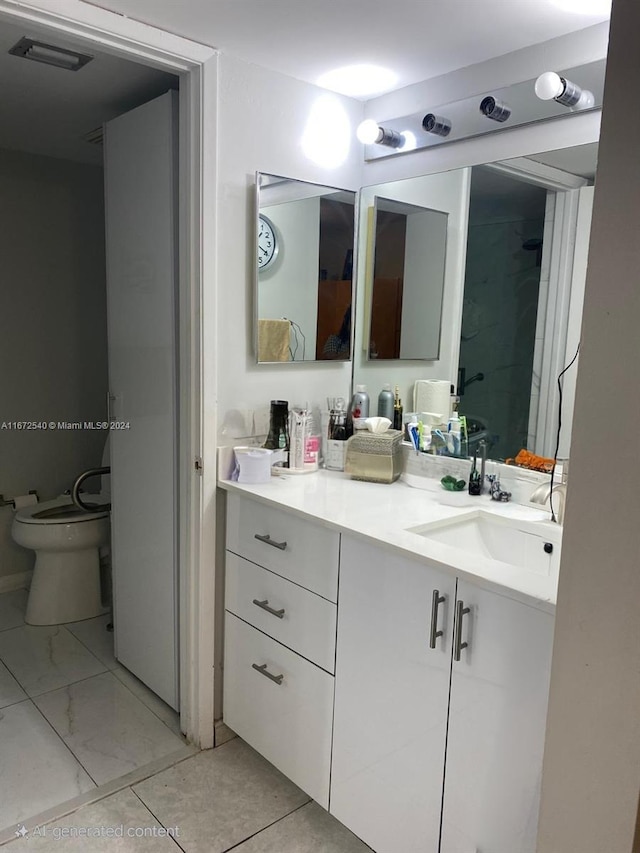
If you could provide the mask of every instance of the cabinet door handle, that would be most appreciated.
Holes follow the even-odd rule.
[[[267,664],[259,665],[253,662],[252,668],[275,683],[279,686],[281,686],[284,678],[284,674],[274,675],[267,671]]]
[[[287,542],[277,542],[271,539],[270,535],[265,535],[255,534],[254,538],[260,541],[279,549],[284,551],[287,546]]]
[[[455,629],[454,652],[454,661],[461,661],[461,650],[468,647],[468,643],[462,641],[463,617],[469,613],[470,613],[470,608],[464,606],[464,601],[458,600],[456,607],[456,622]]]
[[[268,600],[261,600],[253,599],[252,603],[276,617],[282,619],[285,613],[285,609],[284,608],[276,610],[269,606]]]
[[[438,629],[438,611],[439,605],[445,602],[447,596],[440,596],[439,590],[435,589],[434,588],[432,598],[432,609],[431,616],[430,637],[429,646],[432,650],[436,648],[436,639],[443,636],[443,631]]]

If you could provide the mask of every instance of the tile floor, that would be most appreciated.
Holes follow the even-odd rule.
[[[27,592],[21,589],[0,595],[0,830],[10,826],[185,747],[180,733],[178,715],[115,660],[113,653],[113,634],[107,631],[108,616],[63,626],[35,627],[23,624]]]
[[[56,853],[61,850],[71,853],[135,853],[142,851],[157,853],[225,853],[231,849],[236,853],[371,853],[370,849],[243,742],[237,737],[218,748],[197,754],[141,782],[78,810],[64,819],[31,829],[26,837],[11,841],[6,845],[7,853]]]

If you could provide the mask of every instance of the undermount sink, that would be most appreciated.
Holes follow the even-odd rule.
[[[413,527],[409,531],[432,541],[463,551],[468,554],[500,562],[542,575],[548,575],[558,567],[561,547],[561,530],[550,530],[547,524],[540,530],[540,522],[531,522],[498,516],[482,510],[475,510],[454,518]]]

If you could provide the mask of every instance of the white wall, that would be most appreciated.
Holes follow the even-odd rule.
[[[287,318],[299,326],[306,341],[305,354],[306,359],[315,359],[318,289],[318,263],[320,236],[320,199],[316,197],[267,206],[261,206],[261,210],[271,221],[275,227],[279,248],[277,256],[273,263],[258,274],[258,317],[272,319]],[[295,354],[298,361],[303,358],[302,348]]]
[[[348,395],[350,390],[351,363],[327,362],[320,364],[256,365],[252,343],[254,196],[255,171],[260,171],[347,189],[356,189],[361,185],[362,148],[355,140],[355,129],[362,116],[363,104],[335,95],[335,102],[344,108],[352,133],[347,158],[343,165],[330,169],[315,165],[305,155],[301,141],[314,104],[327,93],[311,85],[223,55],[220,59],[219,105],[218,210],[218,323],[217,328],[219,433],[220,443],[232,443],[243,434],[237,412],[249,409],[268,409],[270,398],[285,399],[292,403],[322,404],[326,396]]]
[[[0,360],[0,421],[96,421],[104,418],[107,383],[106,303],[104,245],[103,169],[45,157],[4,150],[0,152],[0,254],[2,265],[0,292]],[[12,497],[36,488],[41,499],[51,499],[71,486],[74,476],[86,468],[100,464],[105,435],[99,431],[67,431],[59,430],[0,431],[0,493]],[[0,508],[0,577],[27,570],[33,563],[33,554],[13,544],[9,533],[13,513],[10,508]]]
[[[429,361],[404,360],[400,361],[367,360],[368,340],[364,330],[368,325],[368,305],[369,297],[365,283],[367,268],[373,265],[365,261],[369,242],[369,252],[373,248],[372,241],[367,240],[367,228],[361,228],[358,244],[359,259],[357,272],[356,339],[354,357],[354,374],[356,383],[366,384],[372,401],[377,400],[377,395],[385,383],[398,384],[405,411],[411,411],[413,382],[417,379],[444,379],[455,384],[456,379],[464,281],[470,172],[467,168],[446,173],[363,188],[361,193],[360,218],[365,224],[375,195],[397,200],[448,213],[447,245],[445,267],[441,338],[439,358]]]
[[[543,778],[538,853],[629,853],[640,849],[640,824],[636,824],[640,783],[640,539],[637,455],[640,406],[638,379],[640,310],[638,221],[640,217],[640,164],[637,141],[640,135],[640,112],[630,107],[629,95],[640,83],[640,70],[637,60],[637,34],[640,29],[640,7],[635,0],[614,0],[611,36],[582,325],[582,343],[576,393],[570,473],[559,587]]]

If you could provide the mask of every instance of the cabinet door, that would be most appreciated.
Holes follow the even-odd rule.
[[[455,579],[421,564],[342,535],[336,669],[334,732],[330,812],[379,853],[438,853],[450,670]],[[437,630],[444,632],[430,649],[431,621],[434,589],[443,599],[437,610]]]
[[[456,612],[462,606],[470,610],[462,618],[461,642],[467,644],[453,664],[450,701],[450,714],[446,765],[441,853],[535,853],[541,776],[553,633],[554,616],[459,580]]]

